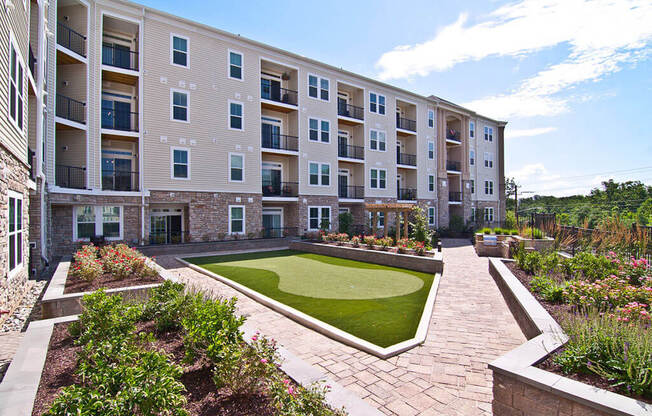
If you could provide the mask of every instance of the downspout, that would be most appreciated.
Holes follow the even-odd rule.
[[[144,156],[144,143],[143,143],[145,134],[143,121],[144,119],[143,104],[143,79],[144,73],[143,62],[144,28],[145,8],[142,6],[142,13],[141,24],[139,28],[139,70],[140,74],[139,79],[139,124],[141,133],[139,139],[139,165],[140,173],[139,177],[141,194],[141,245],[145,245],[145,199],[144,178],[144,164],[143,160]]]
[[[47,253],[47,249],[46,214],[47,208],[45,205],[45,190],[46,178],[43,169],[43,159],[45,156],[43,150],[43,113],[46,109],[43,105],[43,99],[47,94],[43,89],[44,82],[43,81],[45,70],[44,65],[47,60],[44,57],[46,53],[50,53],[45,48],[47,34],[45,24],[46,19],[44,1],[38,2],[39,10],[39,20],[38,24],[39,42],[37,49],[37,55],[40,61],[37,61],[37,70],[36,79],[37,89],[36,140],[37,144],[36,155],[36,164],[37,178],[40,179],[41,185],[39,190],[40,204],[40,222],[41,258],[46,266],[50,265]]]

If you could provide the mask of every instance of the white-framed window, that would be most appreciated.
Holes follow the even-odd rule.
[[[13,42],[13,36],[9,43],[9,51],[10,55],[9,62],[9,78],[8,113],[10,119],[18,130],[23,134],[24,128],[24,88],[23,84],[24,76],[24,69],[21,57]]]
[[[191,176],[190,173],[190,151],[188,148],[176,147],[171,147],[171,175],[172,179],[176,179],[189,180]]]
[[[428,112],[428,126],[429,128],[433,128],[435,127],[435,123],[434,110],[429,109]]]
[[[244,131],[244,124],[243,103],[235,101],[229,100],[228,104],[229,106],[229,123],[228,125],[230,130],[235,130]]]
[[[308,206],[308,218],[309,230],[313,231],[318,230],[324,226],[324,228],[329,229],[331,220],[330,217],[330,213],[331,209],[330,206]]]
[[[383,131],[372,129],[370,129],[370,149],[378,151],[386,151],[386,133]]]
[[[490,142],[494,141],[493,140],[493,128],[486,126],[484,128],[484,140]]]
[[[171,102],[170,116],[171,120],[176,121],[185,122],[189,122],[189,95],[188,91],[181,90],[175,89],[170,89],[170,104]]]
[[[242,53],[228,49],[228,58],[229,62],[228,71],[228,78],[234,79],[238,80],[243,81],[243,57]]]
[[[493,153],[489,152],[485,152],[484,155],[484,166],[487,168],[493,168]]]
[[[371,92],[369,94],[369,112],[376,113],[382,115],[386,114],[386,96]]]
[[[488,195],[493,195],[493,189],[494,185],[492,180],[485,180],[485,194]]]
[[[434,192],[435,183],[435,179],[434,175],[428,175],[428,188],[429,192]]]
[[[484,221],[487,222],[493,222],[494,220],[494,208],[492,207],[485,207],[484,210]]]
[[[385,216],[383,212],[377,212],[377,225],[376,223],[377,228],[384,228],[385,222]],[[368,220],[369,226],[373,228],[373,214],[372,212],[368,212]]]
[[[475,192],[475,181],[476,180],[472,179],[470,180],[471,192],[473,195]]]
[[[229,153],[229,182],[244,182],[244,158],[245,158],[244,154],[236,153]]]
[[[387,174],[386,169],[371,168],[370,171],[370,188],[375,189],[386,189],[386,180]]]
[[[428,159],[430,160],[434,160],[435,156],[435,142],[433,141],[428,141]]]
[[[428,225],[434,226],[436,222],[434,221],[436,220],[435,209],[434,207],[428,207]]]
[[[330,101],[329,97],[330,83],[329,79],[317,76],[318,75],[310,74],[308,76],[308,93],[309,97],[326,101]]]
[[[328,143],[330,142],[330,121],[326,120],[319,119],[313,118],[309,118],[309,140],[317,142]]]
[[[73,241],[86,241],[95,236],[102,236],[108,240],[123,240],[123,210],[121,206],[100,206],[85,205],[73,207]]]
[[[10,278],[23,267],[23,243],[24,239],[23,212],[23,195],[10,190],[8,193],[9,198],[8,215],[9,224],[8,233],[8,273]]]
[[[475,139],[475,122],[471,121],[470,120],[469,127],[469,137],[473,139],[474,137]]]
[[[314,186],[330,186],[330,163],[309,162],[309,185]]]
[[[475,165],[475,152],[474,150],[470,150],[469,155],[469,163],[471,166]]]
[[[476,222],[476,209],[475,207],[471,207],[471,222]]]
[[[245,234],[245,206],[241,205],[229,205],[229,234]]]
[[[185,67],[189,67],[189,39],[183,36],[175,34],[171,34],[171,42],[170,46],[171,50],[171,64],[176,66]]]

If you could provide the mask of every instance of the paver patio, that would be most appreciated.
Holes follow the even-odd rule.
[[[307,328],[241,294],[234,289],[182,265],[171,256],[160,256],[157,262],[177,275],[188,284],[227,297],[237,296],[239,312],[248,316],[248,321],[260,329],[266,335],[276,339],[289,350],[324,372],[386,414],[407,415],[491,415],[492,375],[486,364],[526,340],[488,272],[488,259],[477,257],[473,248],[466,240],[444,240],[444,256],[445,266],[426,342],[422,345],[388,360],[383,360],[340,343]]]

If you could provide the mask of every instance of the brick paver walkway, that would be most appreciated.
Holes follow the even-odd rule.
[[[385,361],[342,344],[311,330],[256,302],[223,284],[183,266],[171,256],[158,257],[157,261],[191,285],[228,297],[239,296],[238,311],[248,316],[248,320],[268,336],[276,339],[289,350],[324,372],[386,414],[408,415],[491,415],[492,375],[486,364],[526,340],[523,336],[488,271],[487,258],[478,258],[467,240],[450,240],[444,242],[445,271],[440,285],[426,343]]]

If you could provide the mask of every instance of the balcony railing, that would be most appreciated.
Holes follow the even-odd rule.
[[[412,131],[416,132],[416,121],[414,120],[409,119],[400,117],[397,117],[396,123],[396,127],[399,129],[405,130]]]
[[[56,165],[56,186],[67,188],[80,189],[86,189],[86,169],[81,167],[77,167],[62,165]]]
[[[297,102],[298,92],[293,90],[261,84],[261,98],[273,101],[297,106]]]
[[[461,163],[457,161],[453,161],[447,160],[446,165],[446,169],[449,171],[456,171],[461,172]]]
[[[108,44],[102,44],[102,64],[130,70],[138,71],[138,52]]]
[[[397,153],[397,164],[412,166],[416,166],[416,155],[403,153]]]
[[[36,59],[33,52],[32,48],[30,43],[29,48],[29,61],[28,63],[32,77],[36,77]]]
[[[338,185],[338,194],[339,198],[354,199],[364,199],[364,186],[348,186]]]
[[[125,191],[138,191],[139,187],[139,173],[137,172],[109,170],[102,170],[102,190]]]
[[[356,159],[363,160],[364,158],[364,147],[360,146],[340,144],[338,146],[338,156],[340,157]]]
[[[270,149],[292,151],[298,151],[298,137],[294,136],[279,134],[273,134],[275,133],[267,134],[263,133],[261,139],[261,145],[263,148]]]
[[[446,135],[446,139],[449,140],[459,142],[461,142],[460,136],[460,132],[454,129],[448,129]]]
[[[399,188],[398,190],[397,199],[400,200],[410,201],[411,200],[416,200],[416,193],[417,193],[415,188]]]
[[[456,192],[453,191],[449,192],[449,201],[452,202],[461,202],[462,200],[462,192]]]
[[[270,239],[271,238],[282,238],[290,236],[296,236],[298,232],[298,227],[280,227],[276,228],[262,228],[262,238]]]
[[[56,96],[56,116],[79,123],[85,124],[86,104],[80,101],[58,94]]]
[[[341,116],[348,117],[360,120],[364,120],[364,108],[345,103],[341,102],[338,102],[338,115]]]
[[[263,180],[262,185],[262,193],[264,197],[298,197],[298,182],[271,182]]]
[[[110,108],[102,108],[102,128],[124,131],[138,132],[138,113],[127,111],[117,110]]]
[[[59,22],[57,24],[57,43],[62,46],[76,53],[81,56],[86,57],[86,37],[72,29]]]

